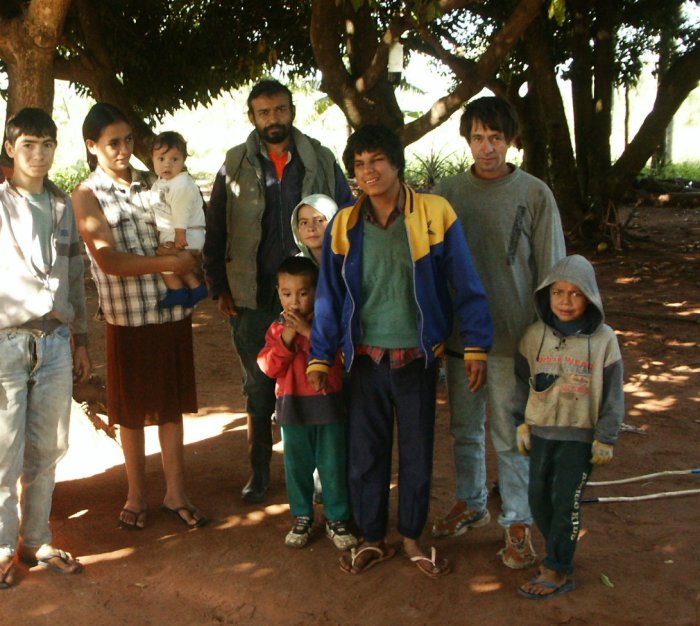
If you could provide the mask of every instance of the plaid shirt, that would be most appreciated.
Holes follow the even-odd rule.
[[[387,229],[404,213],[405,207],[405,193],[402,185],[401,187],[396,206],[389,215],[385,224],[381,224],[376,217],[373,210],[369,196],[366,199],[362,207],[366,221],[379,228]]]
[[[387,354],[390,362],[390,368],[394,369],[406,366],[413,361],[425,356],[418,347],[400,348],[396,348],[392,349],[362,344],[356,348],[356,354],[369,356],[378,365]],[[402,185],[397,201],[397,205],[389,215],[386,224],[381,224],[377,219],[373,211],[369,197],[366,200],[363,206],[364,215],[366,220],[373,225],[383,229],[387,229],[404,213],[405,205],[405,193]]]
[[[418,347],[406,348],[396,348],[392,349],[366,345],[362,344],[357,347],[356,352],[356,356],[364,355],[369,356],[376,364],[380,364],[383,358],[388,355],[391,369],[403,367],[416,360],[425,356]]]
[[[158,246],[158,237],[148,181],[145,173],[132,169],[132,184],[128,187],[119,185],[98,166],[84,183],[94,194],[110,226],[117,250],[145,256],[153,256]],[[146,274],[138,276],[118,276],[105,273],[90,254],[92,275],[97,286],[101,312],[108,323],[121,326],[131,326],[180,321],[192,311],[181,306],[176,306],[170,309],[159,309],[158,302],[166,295],[166,287],[159,274]]]

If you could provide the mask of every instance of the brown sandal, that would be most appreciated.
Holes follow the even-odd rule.
[[[9,562],[7,566],[4,570],[0,570],[0,589],[7,589],[13,586],[15,582],[16,568],[15,570],[16,563],[13,557]]]
[[[377,546],[368,545],[358,549],[353,547],[349,554],[343,555],[340,559],[340,569],[346,573],[354,575],[361,574],[371,568],[375,565],[393,557],[396,552],[394,548],[383,545]],[[368,555],[368,560],[364,560],[359,568],[355,563],[363,552],[374,552],[378,555],[372,558]]]
[[[438,560],[435,547],[431,547],[431,557],[420,555],[410,557],[410,561],[416,564],[419,570],[427,576],[433,578],[437,578],[450,573],[451,569],[448,560],[443,558]],[[422,564],[426,562],[433,566],[429,569]]]

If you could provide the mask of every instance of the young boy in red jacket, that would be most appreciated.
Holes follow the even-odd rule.
[[[323,486],[323,496],[327,535],[338,549],[344,550],[356,546],[358,541],[345,526],[350,516],[346,480],[346,430],[344,405],[342,395],[342,366],[338,357],[329,372],[328,387],[322,392],[314,391],[308,383],[306,375],[318,269],[311,259],[300,257],[291,257],[283,261],[278,271],[278,293],[283,309],[281,316],[268,328],[265,346],[258,355],[258,366],[268,376],[276,379],[276,418],[282,429],[285,472],[289,502],[294,521],[293,527],[284,540],[287,546],[300,548],[305,546],[311,534],[313,522],[314,469],[318,469]]]

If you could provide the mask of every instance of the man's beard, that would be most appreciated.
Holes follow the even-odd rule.
[[[291,125],[275,124],[277,125],[272,125],[265,128],[259,129],[259,134],[266,143],[273,144],[278,144],[284,142],[289,138],[291,131]]]

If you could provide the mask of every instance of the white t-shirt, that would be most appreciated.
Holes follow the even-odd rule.
[[[187,240],[189,249],[201,249],[204,242],[205,214],[203,208],[202,196],[196,183],[187,172],[182,172],[172,179],[166,180],[159,178],[150,189],[153,195],[152,204],[155,214],[160,244],[174,240],[175,228],[187,229]]]

